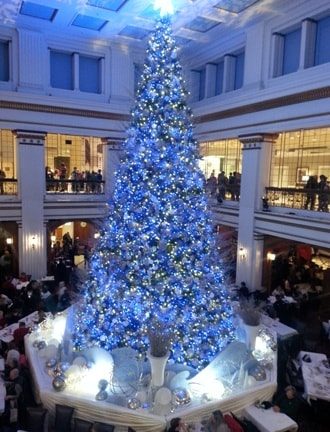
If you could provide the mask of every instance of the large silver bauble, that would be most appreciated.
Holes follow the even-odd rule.
[[[98,384],[98,386],[100,390],[104,390],[106,389],[108,385],[108,381],[104,379],[101,379]]]
[[[101,391],[97,393],[95,397],[96,400],[99,401],[103,401],[107,399],[108,397],[108,393],[104,390],[99,390]]]
[[[173,390],[173,395],[174,403],[178,406],[183,406],[188,404],[191,402],[191,398],[187,390],[182,388],[178,388]]]
[[[63,391],[66,386],[66,384],[65,380],[63,376],[55,376],[52,383],[54,390],[58,392]]]
[[[139,399],[135,398],[130,398],[129,400],[128,398],[127,404],[128,408],[133,409],[131,410],[135,410],[141,407],[141,403]]]

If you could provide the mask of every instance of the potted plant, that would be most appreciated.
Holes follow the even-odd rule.
[[[172,329],[168,326],[158,320],[154,320],[148,330],[148,336],[150,344],[150,348],[147,353],[148,359],[151,365],[151,369],[152,385],[159,387],[163,385],[164,381],[164,375],[166,364],[170,354],[170,348],[172,343],[173,335]]]

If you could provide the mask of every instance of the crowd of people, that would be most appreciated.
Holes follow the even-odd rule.
[[[235,201],[239,201],[240,195],[241,174],[238,172],[230,172],[228,178],[223,170],[216,176],[214,169],[210,176],[206,181],[206,190],[208,194],[212,197],[217,199],[220,204],[225,200],[227,195],[229,195],[231,200]]]
[[[67,192],[78,193],[82,192],[87,193],[103,193],[103,177],[101,169],[89,171],[90,170],[81,171],[75,166],[70,174],[64,162],[63,161],[58,169],[52,169],[46,165],[45,171],[46,181],[46,190],[52,192]]]

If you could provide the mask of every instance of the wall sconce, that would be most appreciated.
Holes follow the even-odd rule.
[[[34,235],[30,237],[30,243],[29,241],[31,249],[34,250],[36,249],[37,242],[37,238],[36,235]]]
[[[270,261],[274,261],[276,258],[276,254],[272,252],[268,252],[267,255],[267,260]]]
[[[53,249],[55,242],[56,244],[56,236],[55,235],[51,235],[50,238],[51,242],[51,246]]]
[[[247,255],[247,250],[245,248],[241,247],[240,247],[238,251],[238,254],[241,260],[245,260]]]
[[[6,244],[8,245],[12,245],[13,243],[13,238],[12,237],[8,237],[7,239],[6,237]]]
[[[98,239],[100,237],[100,233],[99,232],[95,232],[94,235],[94,239]]]

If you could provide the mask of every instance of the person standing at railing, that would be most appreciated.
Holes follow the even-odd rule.
[[[5,170],[4,172],[1,168],[0,171],[0,194],[4,194],[4,181],[3,181],[6,177]]]
[[[317,177],[318,176],[314,175],[313,176],[309,176],[309,178],[305,186],[306,193],[307,195],[307,199],[304,208],[307,209],[310,204],[310,210],[314,210],[316,198],[316,194],[318,187]]]
[[[318,211],[328,212],[329,210],[328,211],[329,198],[330,190],[329,186],[327,182],[327,177],[324,175],[320,175],[320,181],[318,185],[319,193],[318,197],[319,201]]]
[[[59,170],[59,178],[60,180],[65,180],[67,175],[67,168],[64,162],[61,162]],[[66,191],[67,187],[67,185],[65,181],[63,181],[61,184],[61,192],[62,192]]]

